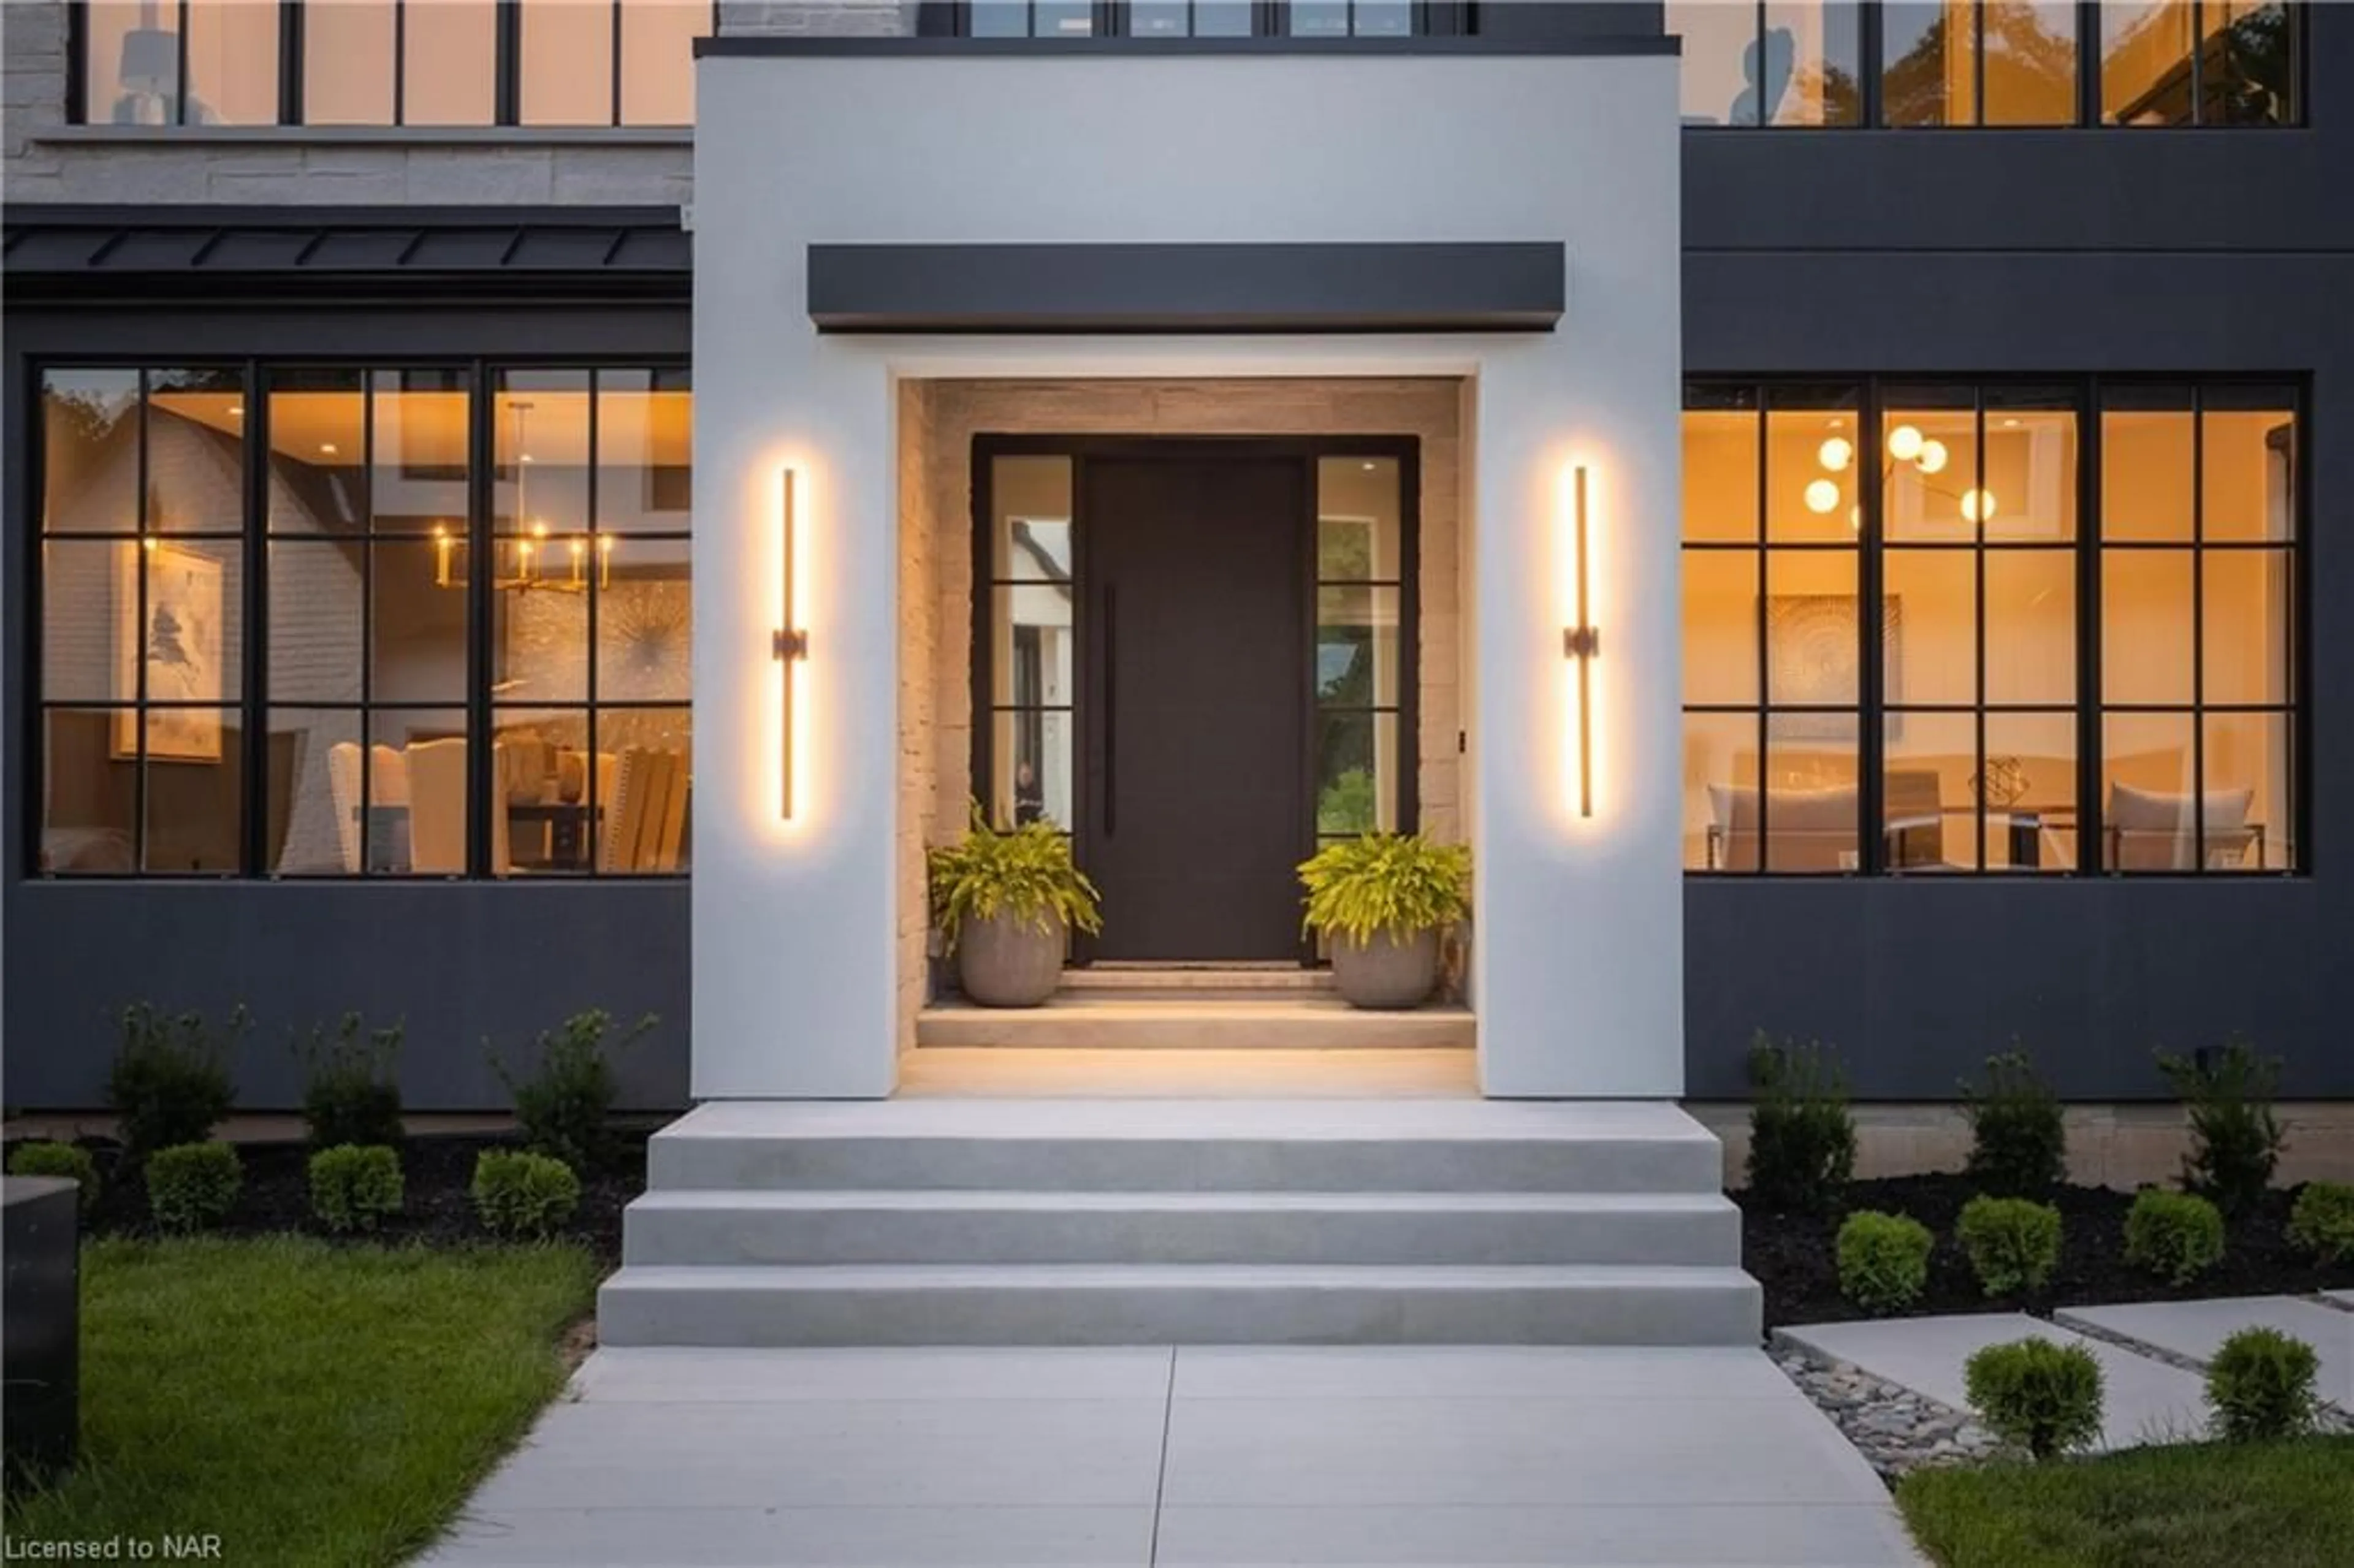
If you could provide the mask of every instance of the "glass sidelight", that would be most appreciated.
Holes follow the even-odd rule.
[[[991,461],[990,474],[988,585],[990,637],[986,701],[991,772],[983,794],[991,821],[1003,827],[1044,820],[1067,831],[1076,826],[1075,695],[1078,652],[1075,608],[1073,460],[1067,455],[1001,455]]]
[[[1401,743],[1408,662],[1403,657],[1406,577],[1403,551],[1401,462],[1387,456],[1326,456],[1317,464],[1316,599],[1314,660],[1315,827],[1319,840],[1398,829],[1405,756]]]

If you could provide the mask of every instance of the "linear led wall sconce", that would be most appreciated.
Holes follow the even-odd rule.
[[[1576,779],[1578,815],[1590,819],[1594,810],[1593,767],[1593,705],[1592,664],[1599,651],[1599,630],[1592,622],[1589,605],[1588,471],[1583,464],[1574,467],[1571,476],[1571,536],[1575,623],[1564,630],[1564,658],[1575,660],[1577,693]]]
[[[787,821],[793,818],[795,802],[794,742],[794,663],[808,657],[809,641],[807,630],[797,625],[794,575],[797,541],[796,473],[789,467],[780,471],[779,519],[780,550],[780,616],[783,625],[772,632],[772,657],[781,662],[779,710],[780,732],[780,814]]]

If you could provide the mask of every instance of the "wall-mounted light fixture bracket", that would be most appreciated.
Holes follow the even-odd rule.
[[[1572,539],[1575,625],[1564,629],[1564,658],[1576,660],[1577,698],[1577,773],[1578,815],[1590,819],[1594,810],[1593,768],[1593,713],[1592,662],[1599,651],[1599,630],[1592,622],[1589,607],[1588,472],[1585,465],[1577,465],[1572,474]]]
[[[772,657],[780,660],[802,659],[808,657],[809,646],[807,631],[779,629],[772,632]]]

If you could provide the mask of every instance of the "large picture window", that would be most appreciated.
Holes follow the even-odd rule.
[[[684,368],[638,366],[520,371],[468,366],[319,367],[243,365],[202,368],[52,368],[43,375],[39,680],[42,787],[34,863],[42,874],[341,876],[675,874],[688,863],[690,396]]]
[[[1872,383],[1692,385],[1684,422],[1685,865],[1709,873],[2253,873],[2298,870],[2296,391],[2273,385]]]
[[[79,121],[128,125],[569,126],[687,125],[693,122],[693,41],[715,30],[713,0],[78,0],[73,12]]]
[[[918,27],[927,34],[994,38],[1120,37],[1142,38],[1285,37],[1399,37],[1465,33],[1468,7],[1448,0],[929,0],[920,7]]]
[[[1686,124],[1733,126],[2231,126],[2293,124],[2298,122],[2298,36],[2304,5],[2290,0],[1668,0],[1667,29],[1681,38],[1681,102]]]

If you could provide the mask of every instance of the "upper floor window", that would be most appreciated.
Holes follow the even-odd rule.
[[[1127,37],[1139,38],[1286,37],[1401,37],[1464,32],[1462,6],[1437,0],[954,0],[925,5],[922,27],[928,32],[980,37]]]
[[[1685,865],[1722,873],[2248,873],[2299,870],[2297,408],[2294,387],[2257,384],[1887,382],[1694,384],[1684,414]]]
[[[87,122],[133,125],[567,126],[684,125],[693,122],[693,40],[713,31],[715,0],[82,0],[75,11],[79,118]]]
[[[689,524],[691,394],[684,366],[222,366],[50,367],[42,378],[34,866],[43,874],[404,876],[665,874],[686,867],[691,717]]]
[[[1681,112],[1687,124],[1747,126],[2261,125],[2294,123],[2298,116],[2296,46],[2303,5],[2283,0],[1669,0],[1668,28],[1682,37]]]

